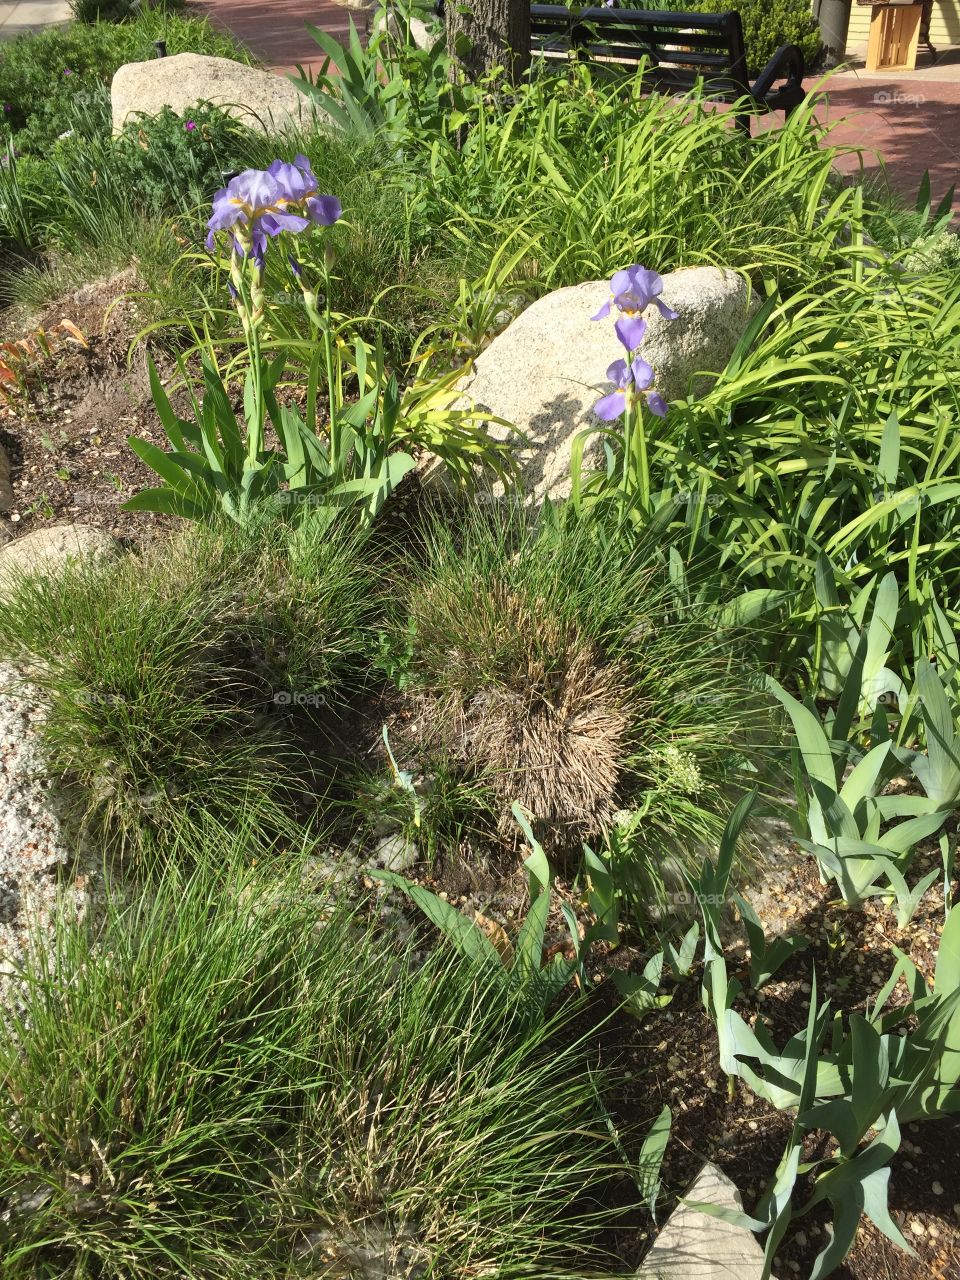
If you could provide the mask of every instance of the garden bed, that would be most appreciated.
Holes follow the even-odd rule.
[[[13,500],[0,515],[0,690],[0,787],[15,820],[0,816],[0,962],[8,996],[0,1052],[0,1250],[12,1280],[290,1280],[319,1274],[369,1280],[632,1275],[707,1159],[743,1191],[745,1238],[777,1277],[914,1280],[960,1275],[960,910],[956,872],[960,802],[960,506],[960,257],[948,207],[908,209],[835,173],[840,158],[806,103],[782,126],[746,139],[696,91],[677,102],[594,80],[586,67],[497,93],[459,78],[451,58],[384,33],[333,58],[311,91],[335,123],[292,137],[254,132],[213,107],[158,111],[111,136],[107,80],[157,29],[221,55],[232,47],[197,20],[151,12],[123,26],[55,34],[0,58],[10,151],[0,174],[0,247],[20,264],[5,286],[0,446],[10,458]],[[69,527],[39,553],[37,535],[67,524],[92,527],[89,557]]]

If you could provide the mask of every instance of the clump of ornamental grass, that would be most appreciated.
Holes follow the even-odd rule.
[[[75,563],[57,577],[21,577],[0,615],[0,653],[22,669],[47,706],[42,732],[51,773],[64,781],[79,827],[123,852],[142,855],[163,832],[188,826],[202,811],[228,818],[256,795],[265,822],[300,799],[304,791],[303,731],[328,715],[355,682],[371,593],[359,542],[351,535],[316,528],[309,519],[292,535],[278,525],[265,525],[254,533],[200,528],[159,540],[141,555],[125,554],[111,561]]]
[[[27,966],[28,1010],[10,1015],[0,1046],[0,1236],[6,1280],[70,1275],[74,1280],[254,1280],[278,1276],[487,1277],[579,1276],[598,1264],[596,1196],[621,1166],[597,1097],[608,1081],[564,1019],[532,1020],[520,996],[507,994],[500,977],[446,948],[416,958],[391,935],[378,932],[306,884],[298,861],[282,876],[265,863],[244,867],[235,840],[211,838],[203,865],[188,875],[170,855],[167,875],[131,902],[129,892],[108,895],[99,924],[60,921],[52,946],[36,947]]]
[[[634,846],[636,857],[658,859],[670,851],[694,855],[693,842],[721,828],[729,789],[738,784],[760,711],[742,646],[718,628],[716,614],[690,604],[673,590],[656,547],[604,538],[599,527],[570,515],[537,523],[520,514],[472,516],[458,534],[438,524],[429,532],[423,564],[416,570],[397,626],[406,657],[407,694],[416,704],[418,726],[427,741],[439,741],[464,770],[481,775],[495,789],[506,830],[511,802],[518,801],[534,817],[540,838],[554,850],[577,849],[581,841],[600,838],[626,810],[641,810],[654,841]]]

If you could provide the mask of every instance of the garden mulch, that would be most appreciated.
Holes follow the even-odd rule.
[[[30,351],[23,365],[23,387],[7,389],[0,401],[0,443],[10,458],[14,499],[11,509],[0,513],[0,543],[45,526],[70,522],[96,526],[130,544],[141,546],[172,523],[166,517],[122,511],[122,503],[157,480],[129,447],[127,436],[140,435],[159,445],[166,444],[150,391],[146,358],[142,347],[129,359],[130,343],[138,327],[132,305],[122,297],[137,285],[131,271],[109,280],[97,281],[52,304],[27,325],[11,313],[4,316],[4,341],[26,340]],[[40,329],[53,349],[45,356],[36,343]],[[159,356],[161,377],[170,376],[173,366]]]
[[[623,1010],[608,975],[612,968],[640,971],[648,952],[627,942],[604,955],[597,954],[588,974],[596,989],[573,1029],[594,1038],[598,1061],[611,1068],[620,1085],[607,1100],[622,1135],[644,1133],[666,1103],[673,1111],[673,1128],[663,1168],[666,1196],[658,1215],[659,1225],[707,1159],[719,1166],[741,1188],[747,1213],[754,1209],[781,1157],[792,1121],[737,1082],[731,1096],[718,1062],[716,1032],[700,1001],[700,970],[674,985],[663,983],[674,997],[667,1007],[637,1019]],[[928,979],[932,979],[943,916],[942,890],[930,889],[909,926],[900,931],[890,907],[878,901],[853,910],[835,899],[832,888],[821,884],[813,861],[793,846],[791,866],[763,892],[761,915],[769,933],[798,933],[810,939],[810,948],[795,955],[760,993],[745,993],[737,1007],[748,1021],[762,1015],[779,1045],[805,1026],[815,969],[819,996],[845,1012],[861,1011],[876,995],[894,966],[893,946],[908,952]],[[840,1280],[958,1280],[960,1268],[960,1117],[904,1126],[902,1146],[891,1167],[889,1210],[917,1254],[911,1258],[864,1220],[851,1253],[834,1275]],[[502,944],[521,922],[527,902],[521,850],[502,850],[495,862],[480,860],[467,847],[458,856],[406,873],[478,922],[496,946]],[[825,1207],[794,1223],[777,1255],[775,1272],[780,1280],[809,1275],[815,1257],[827,1242],[829,1213]],[[658,1225],[643,1212],[632,1212],[610,1241],[620,1266],[636,1269],[657,1235]],[[559,879],[550,929],[550,950],[565,950],[566,927],[558,908],[561,898],[583,914],[574,887]],[[914,868],[918,876],[938,863],[939,850],[933,845]],[[809,1140],[804,1158],[816,1159],[830,1150],[826,1134],[820,1142]],[[406,900],[387,894],[394,911]],[[747,985],[746,958],[737,976]],[[903,983],[892,999],[907,1000]],[[796,1201],[813,1184],[801,1182]],[[747,886],[745,896],[758,900]]]

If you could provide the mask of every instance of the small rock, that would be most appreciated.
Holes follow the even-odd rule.
[[[931,1185],[931,1190],[933,1194],[939,1196],[943,1194],[944,1189],[940,1181],[934,1180]]]
[[[0,550],[0,598],[11,591],[21,575],[39,574],[54,575],[62,571],[71,560],[106,557],[114,553],[117,547],[116,539],[104,531],[81,524],[65,524],[38,529],[9,543]]]
[[[382,838],[377,844],[372,861],[384,870],[400,873],[407,870],[418,861],[416,846],[400,833]]]
[[[909,1227],[910,1231],[917,1237],[923,1237],[926,1233],[926,1229],[923,1223],[918,1218],[910,1221]]]
[[[763,1254],[755,1236],[748,1230],[702,1213],[690,1206],[699,1203],[711,1203],[743,1213],[743,1200],[736,1186],[714,1165],[708,1162],[688,1190],[684,1200],[671,1215],[638,1272],[638,1280],[726,1280],[759,1280],[763,1272]]]

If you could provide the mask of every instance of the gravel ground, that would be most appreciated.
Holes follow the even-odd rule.
[[[56,792],[44,770],[39,734],[44,715],[35,689],[24,683],[16,668],[0,663],[0,1006],[15,998],[16,974],[36,929],[40,937],[49,936],[58,909],[80,914],[85,908],[92,871],[77,856],[63,832]],[[61,869],[70,867],[70,876],[61,876]]]

